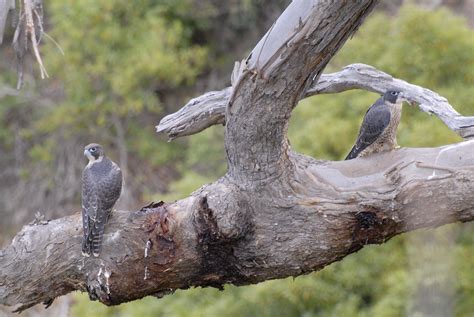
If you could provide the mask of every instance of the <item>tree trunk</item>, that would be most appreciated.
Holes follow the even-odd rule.
[[[154,204],[135,212],[115,211],[106,228],[101,258],[84,258],[80,251],[82,228],[79,214],[51,221],[25,226],[17,235],[10,246],[0,252],[0,303],[22,310],[40,302],[49,302],[59,296],[75,290],[88,291],[91,298],[112,305],[152,295],[160,297],[177,289],[198,286],[222,287],[226,283],[241,285],[302,274],[321,269],[370,243],[381,243],[402,232],[460,221],[472,221],[474,217],[474,182],[474,140],[439,148],[401,149],[364,158],[340,162],[320,161],[292,152],[287,141],[287,129],[292,110],[300,99],[313,91],[325,66],[345,41],[352,35],[378,1],[293,1],[254,49],[247,59],[236,65],[232,78],[232,87],[217,95],[222,105],[218,121],[207,120],[213,112],[201,112],[200,129],[213,122],[226,122],[225,144],[228,160],[228,173],[220,179],[199,189],[188,197],[171,204]],[[432,109],[439,109],[439,99],[429,99],[431,91],[414,91],[412,97],[425,100]],[[458,115],[447,103],[447,120],[459,123]],[[472,119],[463,117],[459,132],[473,127]],[[193,120],[195,111],[187,120]]]

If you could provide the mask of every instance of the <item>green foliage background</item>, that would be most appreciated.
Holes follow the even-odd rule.
[[[19,133],[33,144],[28,154],[31,159],[46,167],[54,161],[55,141],[42,137],[59,130],[65,140],[100,136],[112,146],[116,128],[107,120],[114,115],[126,126],[126,147],[133,159],[154,169],[169,164],[179,176],[166,191],[151,192],[142,187],[140,199],[173,200],[184,196],[225,173],[226,167],[223,145],[223,127],[214,127],[181,141],[168,143],[154,135],[153,126],[165,110],[159,92],[192,86],[204,72],[217,63],[228,63],[218,44],[203,35],[211,29],[208,19],[216,9],[209,5],[191,15],[186,13],[193,9],[189,0],[165,1],[92,1],[50,0],[47,7],[51,34],[67,53],[64,57],[51,41],[44,48],[45,64],[54,81],[53,88],[65,92],[57,105],[40,111],[28,104],[0,105],[0,142],[7,149],[15,127],[8,121],[14,111],[28,111],[31,115]],[[472,316],[474,309],[474,225],[458,223],[435,230],[411,233],[395,238],[381,246],[370,246],[318,272],[304,276],[243,287],[227,286],[223,292],[212,289],[194,289],[178,292],[159,300],[152,297],[110,308],[91,301],[83,294],[76,294],[71,316],[319,316],[433,316],[433,312],[453,311],[455,316]],[[348,64],[358,62],[370,64],[394,76],[436,91],[447,98],[458,111],[465,115],[474,115],[474,33],[464,20],[445,10],[429,11],[407,4],[394,18],[381,13],[373,14],[333,60],[326,71],[336,71]],[[292,148],[318,159],[342,160],[350,148],[367,107],[378,97],[374,94],[362,91],[352,91],[335,95],[318,96],[301,101],[292,117],[289,134]],[[440,120],[405,105],[397,141],[403,147],[429,147],[457,142],[461,139],[442,124]],[[423,295],[428,291],[440,298],[438,302],[426,302]],[[252,1],[242,1],[242,6],[252,13]],[[0,81],[12,80],[7,76],[0,76]],[[235,26],[246,22],[230,20]]]

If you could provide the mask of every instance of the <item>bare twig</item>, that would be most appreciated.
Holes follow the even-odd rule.
[[[40,69],[40,74],[42,79],[49,77],[46,69],[43,63],[39,48],[40,43],[43,35],[47,35],[43,29],[43,17],[42,0],[23,0],[18,2],[19,7],[18,14],[18,18],[12,43],[17,59],[17,70],[18,76],[17,89],[20,89],[23,85],[23,80],[24,76],[23,71],[23,67],[24,57],[30,46]],[[53,40],[56,45],[57,43]]]
[[[24,4],[26,27],[26,36],[30,38],[34,53],[36,59],[39,65],[41,74],[41,78],[43,79],[49,76],[45,68],[40,54],[38,49],[39,39],[37,41],[36,34],[35,25],[42,29],[42,24],[43,22],[36,9],[33,5],[31,0],[24,0]],[[34,16],[36,16],[39,18],[35,24]]]
[[[53,40],[55,39],[50,36],[50,35],[43,31],[42,34],[47,38],[53,42],[60,52],[63,56],[65,55],[64,51],[57,41]]]

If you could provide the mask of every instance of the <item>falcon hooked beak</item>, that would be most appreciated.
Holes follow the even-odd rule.
[[[94,157],[92,155],[89,151],[90,150],[84,150],[84,155],[90,160],[88,161],[93,161],[94,159]]]
[[[418,103],[414,101],[409,99],[409,96],[405,94],[401,93],[402,95],[403,100],[401,101],[405,101],[408,105],[412,106],[416,106],[417,104]]]
[[[400,92],[398,98],[397,102],[398,101],[401,102],[405,102],[409,103],[409,100],[405,96],[403,92]]]

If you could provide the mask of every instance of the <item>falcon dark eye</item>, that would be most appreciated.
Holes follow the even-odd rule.
[[[399,94],[400,93],[394,91],[390,93],[392,94],[391,95],[395,96]]]
[[[90,152],[95,152],[96,150],[95,146],[94,148],[93,146],[91,149],[90,147]]]

